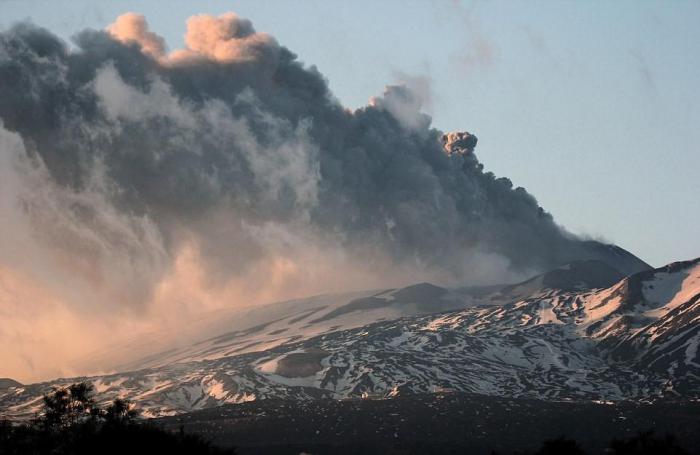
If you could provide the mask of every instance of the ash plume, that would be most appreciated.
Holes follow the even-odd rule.
[[[127,12],[105,30],[85,30],[74,36],[74,49],[46,29],[22,22],[0,34],[0,230],[0,271],[41,287],[63,314],[98,318],[107,311],[127,319],[138,313],[146,317],[231,305],[245,305],[312,293],[403,284],[425,279],[448,284],[474,284],[518,278],[577,259],[608,258],[607,246],[577,238],[563,230],[526,190],[485,171],[474,153],[476,138],[469,134],[443,135],[421,110],[421,97],[405,86],[391,86],[368,105],[351,113],[336,100],[318,69],[303,65],[295,54],[233,13],[195,16],[187,21],[186,48],[168,52],[164,39],[152,32],[143,16]],[[645,266],[634,257],[620,260],[631,269]],[[0,305],[17,287],[0,287]]]

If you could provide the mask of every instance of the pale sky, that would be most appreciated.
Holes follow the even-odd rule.
[[[426,107],[439,130],[467,130],[479,136],[477,154],[487,169],[528,189],[560,224],[574,232],[615,242],[655,266],[700,256],[700,155],[700,26],[700,1],[537,2],[367,1],[193,1],[0,0],[0,29],[27,18],[67,39],[83,27],[103,28],[125,11],[144,13],[153,31],[165,37],[171,49],[181,47],[186,18],[194,14],[232,11],[251,20],[257,30],[270,33],[308,64],[314,64],[328,78],[331,89],[344,105],[354,108],[364,105],[371,96],[380,94],[384,86],[408,78],[426,78],[432,91],[432,103]]]

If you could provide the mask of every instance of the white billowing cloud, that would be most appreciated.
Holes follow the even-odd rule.
[[[399,121],[405,128],[418,131],[426,130],[431,122],[431,118],[422,112],[424,100],[423,96],[420,91],[415,90],[405,83],[400,85],[393,85],[387,86],[382,96],[370,98],[369,103],[372,106],[387,111]]]
[[[126,44],[137,43],[143,52],[157,59],[163,57],[166,51],[166,46],[163,38],[149,30],[147,21],[143,15],[132,12],[128,12],[117,17],[114,23],[107,27],[107,32],[116,39]]]
[[[153,78],[147,92],[138,91],[123,81],[113,65],[108,64],[97,72],[92,88],[100,101],[100,105],[111,120],[121,119],[135,121],[157,116],[166,117],[182,128],[192,128],[196,126],[193,116],[177,97],[173,95],[169,86],[159,78]]]
[[[121,302],[147,299],[150,292],[150,283],[160,275],[169,261],[160,234],[148,217],[131,215],[118,210],[109,200],[110,192],[116,190],[97,164],[84,189],[78,191],[58,184],[52,179],[40,158],[28,153],[21,137],[1,127],[0,133],[0,217],[7,222],[0,223],[0,265],[23,271],[45,283],[64,299],[86,302],[80,306],[89,311],[95,308],[89,301],[112,302],[117,305]]]
[[[96,166],[92,180],[82,192],[55,184],[40,157],[28,152],[21,135],[6,129],[0,123],[0,220],[0,331],[0,344],[13,348],[0,350],[0,363],[15,377],[23,381],[43,377],[76,374],[71,368],[72,360],[131,331],[142,323],[129,315],[135,307],[123,306],[124,302],[149,299],[152,292],[152,282],[159,279],[170,263],[159,232],[147,217],[139,217],[120,212],[106,198],[112,187]]]
[[[241,18],[231,11],[217,16],[202,14],[190,17],[187,21],[187,30],[185,34],[186,49],[178,49],[167,55],[164,38],[149,30],[148,24],[143,15],[131,12],[119,16],[114,23],[107,27],[107,32],[116,39],[126,44],[137,43],[144,53],[165,64],[185,63],[192,60],[207,59],[225,63],[240,61],[250,61],[276,55],[280,47],[273,37],[266,33],[256,32],[249,20]]]
[[[101,107],[109,119],[117,123],[111,127],[118,129],[119,122],[145,122],[155,119],[166,119],[178,127],[177,137],[170,138],[180,144],[189,140],[197,141],[198,135],[217,136],[223,141],[235,146],[251,170],[254,181],[260,190],[258,203],[274,203],[286,192],[291,192],[294,196],[296,210],[302,220],[317,201],[320,176],[317,148],[308,136],[309,122],[302,122],[294,127],[258,107],[259,101],[250,91],[244,91],[237,98],[237,105],[245,105],[251,110],[250,115],[260,121],[275,138],[274,144],[261,145],[249,127],[248,119],[235,117],[226,105],[216,100],[211,100],[197,108],[189,105],[173,94],[170,86],[159,78],[153,78],[148,90],[143,91],[127,84],[120,76],[113,65],[109,64],[98,71],[92,85]],[[206,176],[201,176],[203,181],[210,181],[213,190],[217,183]],[[194,152],[198,148],[194,142],[190,148]]]
[[[256,32],[249,20],[241,18],[231,11],[218,16],[213,16],[204,14],[190,17],[187,22],[187,31],[185,35],[185,41],[188,49],[184,52],[191,54],[198,54],[220,62],[226,62],[252,60],[256,59],[271,51],[276,53],[278,46],[276,41],[270,34]],[[185,54],[179,53],[172,56],[181,56]]]

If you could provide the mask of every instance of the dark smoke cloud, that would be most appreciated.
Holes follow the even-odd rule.
[[[120,17],[107,31],[86,30],[74,36],[75,50],[46,30],[24,22],[0,34],[0,116],[3,134],[13,145],[12,163],[15,200],[13,216],[25,216],[32,236],[67,258],[77,268],[127,305],[150,300],[156,284],[172,270],[180,252],[190,245],[197,249],[210,286],[220,286],[275,258],[289,258],[303,269],[326,255],[342,255],[342,262],[374,272],[406,271],[407,280],[425,277],[456,283],[498,280],[548,268],[576,259],[610,256],[608,247],[580,240],[562,230],[527,191],[484,170],[471,148],[461,153],[445,153],[443,132],[430,127],[430,117],[421,112],[421,97],[405,86],[391,86],[367,106],[352,113],[340,105],[315,67],[305,67],[292,52],[236,15],[198,16],[188,21],[187,49],[167,53],[163,39],[149,31],[143,16],[131,14]],[[633,268],[643,266],[623,254],[616,265]],[[29,263],[16,257],[4,260],[7,264]]]

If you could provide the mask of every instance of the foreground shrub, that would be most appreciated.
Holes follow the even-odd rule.
[[[55,389],[44,397],[44,409],[38,417],[29,423],[15,424],[8,421],[0,421],[0,455],[134,455],[149,454],[188,455],[192,454],[213,455],[233,455],[236,451],[216,448],[197,435],[169,432],[138,418],[138,413],[129,401],[117,399],[104,409],[98,407],[93,398],[92,385],[81,383]]]

